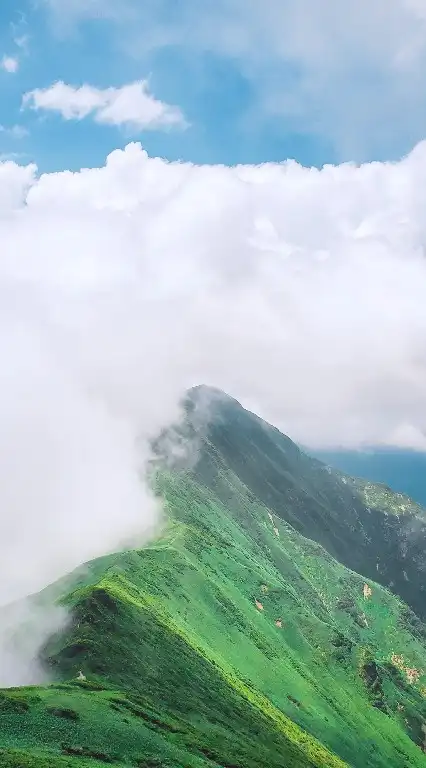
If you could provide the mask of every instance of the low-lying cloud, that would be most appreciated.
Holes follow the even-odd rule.
[[[84,561],[151,532],[158,520],[159,510],[141,480],[149,439],[178,416],[178,401],[187,387],[202,382],[223,388],[301,442],[311,446],[408,445],[424,450],[426,401],[425,202],[426,144],[421,144],[400,163],[306,169],[293,162],[252,167],[201,167],[149,158],[137,143],[110,154],[104,168],[38,175],[35,167],[0,163],[0,422],[0,604],[8,603],[39,588]]]
[[[48,638],[64,628],[68,619],[67,612],[58,606],[51,604],[39,605],[32,599],[25,599],[1,609],[0,646],[0,687],[11,687],[25,685],[35,685],[46,682],[47,672],[46,667],[39,658],[41,649]]]

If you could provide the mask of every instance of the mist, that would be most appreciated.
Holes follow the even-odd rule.
[[[24,599],[1,609],[0,654],[0,687],[11,687],[42,684],[50,679],[46,667],[39,658],[39,653],[48,638],[65,628],[69,617],[65,609],[51,603],[42,605],[31,599]]]
[[[85,561],[127,545],[142,545],[161,525],[161,509],[143,479],[150,439],[179,417],[179,401],[187,388],[203,382],[223,389],[305,445],[315,447],[377,445],[405,445],[425,450],[426,368],[424,341],[426,330],[424,184],[426,144],[421,144],[401,163],[329,166],[319,171],[288,163],[232,168],[173,163],[149,157],[137,143],[109,155],[103,168],[38,175],[36,167],[0,162],[0,422],[0,605],[6,605],[40,589]],[[6,658],[0,631],[0,685],[28,679],[28,660]],[[52,618],[38,619],[39,645],[51,630]]]

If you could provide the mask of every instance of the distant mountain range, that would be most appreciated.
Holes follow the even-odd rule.
[[[422,505],[426,507],[426,454],[413,451],[375,448],[368,451],[351,451],[347,450],[325,451],[317,451],[313,454],[322,461],[350,475],[365,478],[373,482],[386,484],[392,489],[406,494],[416,500]]]
[[[53,678],[51,685],[0,690],[0,768],[100,768],[106,764],[144,768],[417,768],[425,767],[426,699],[426,604],[423,589],[426,561],[426,511],[406,496],[333,470],[300,451],[293,442],[223,393],[200,386],[187,395],[182,423],[158,438],[150,477],[154,490],[163,500],[167,523],[161,536],[147,547],[100,558],[64,578],[33,599],[40,604],[57,601],[69,609],[70,623],[41,650],[41,659]],[[188,441],[193,451],[177,450],[170,459],[170,440],[184,447]]]

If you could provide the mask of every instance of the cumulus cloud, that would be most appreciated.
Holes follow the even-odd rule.
[[[112,87],[101,89],[85,84],[78,87],[72,86],[59,81],[44,89],[34,89],[23,96],[23,107],[60,113],[65,120],[80,120],[90,115],[99,123],[120,126],[124,125],[137,130],[165,128],[175,126],[186,127],[186,122],[182,113],[178,107],[167,104],[157,99],[150,93],[148,81],[142,80],[117,88]]]
[[[0,605],[33,591],[84,561],[150,533],[158,522],[158,509],[141,480],[150,438],[178,417],[178,403],[186,388],[202,382],[224,389],[302,443],[313,447],[387,444],[426,448],[425,427],[426,398],[425,207],[426,142],[400,162],[303,168],[293,162],[252,167],[198,166],[150,158],[138,143],[110,154],[104,167],[38,175],[36,167],[0,162],[0,422]]]
[[[118,402],[132,404],[137,417],[144,401],[142,381],[172,402],[185,387],[203,380],[250,400],[297,439],[312,445],[390,442],[398,431],[409,434],[408,426],[423,430],[423,332],[426,319],[421,288],[425,269],[422,176],[426,144],[421,144],[400,163],[330,166],[320,170],[303,168],[293,162],[232,168],[173,163],[150,157],[136,143],[110,155],[104,168],[36,176],[34,169],[15,168],[27,204],[12,215],[3,237],[20,254],[19,267],[53,296],[61,308],[60,320],[72,297],[86,315],[67,315],[69,340],[74,342],[79,361],[91,374],[98,361],[107,380],[117,379],[127,392]],[[25,256],[38,243],[38,261]],[[11,238],[11,226],[18,216],[21,225]],[[137,363],[149,359],[151,364],[142,372]],[[38,228],[28,238],[29,226]]]
[[[13,74],[17,72],[19,68],[19,61],[16,57],[8,56],[4,55],[0,62],[0,66],[6,73]]]

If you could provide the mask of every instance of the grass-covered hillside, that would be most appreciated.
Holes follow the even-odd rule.
[[[323,545],[329,553],[348,567],[392,589],[420,616],[426,619],[426,513],[419,505],[381,485],[375,485],[361,481],[351,482],[349,478],[301,452],[289,438],[244,409],[234,399],[200,386],[191,394],[187,407],[197,414],[197,401],[207,401],[206,390],[210,393],[211,422],[197,468],[197,478],[213,489],[227,503],[226,491],[216,481],[217,467],[231,469],[253,496],[281,519],[291,524],[297,531]]]
[[[42,655],[54,679],[50,686],[0,690],[0,768],[125,766],[183,768],[406,768],[426,766],[426,636],[419,585],[403,580],[414,591],[411,603],[419,615],[378,581],[386,582],[382,571],[399,574],[401,554],[396,544],[396,520],[403,532],[403,516],[395,511],[395,500],[387,497],[373,505],[348,479],[332,475],[317,462],[305,457],[290,441],[227,398],[217,395],[211,407],[209,428],[200,432],[201,447],[195,466],[155,470],[152,481],[163,499],[168,522],[161,538],[144,549],[105,557],[82,568],[43,595],[47,601],[54,593],[70,611],[70,626],[59,636],[51,639]],[[187,404],[193,431],[199,420],[192,417],[196,391]],[[361,565],[359,574],[345,567],[355,559]]]

